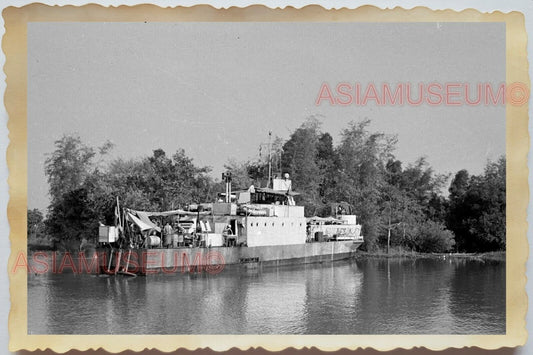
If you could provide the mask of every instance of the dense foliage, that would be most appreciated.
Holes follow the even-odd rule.
[[[94,161],[97,156],[96,150],[86,145],[77,136],[65,136],[55,142],[56,149],[46,161],[45,170],[49,182],[51,201],[45,223],[49,235],[57,240],[73,239],[78,240],[84,239],[91,240],[97,235],[98,222],[114,224],[114,210],[117,196],[123,205],[140,210],[167,210],[180,207],[184,204],[212,199],[215,192],[213,180],[209,175],[210,169],[206,167],[197,167],[182,149],[170,157],[161,149],[154,150],[152,156],[140,159],[125,161],[121,159],[112,160],[105,168]],[[98,149],[100,157],[106,154],[111,147],[109,143]]]
[[[41,211],[37,209],[32,209],[27,211],[27,230],[28,238],[35,238],[39,236],[44,232],[44,217]]]
[[[504,250],[506,239],[506,185],[505,181],[506,171],[506,161],[503,157],[496,162],[488,163],[482,176],[470,176],[465,169],[458,172],[452,182],[449,190],[450,194],[449,198],[450,204],[448,216],[448,226],[455,233],[458,250],[463,251],[483,251]]]
[[[352,205],[362,225],[366,249],[372,251],[390,245],[421,252],[465,251],[469,252],[505,250],[505,158],[488,163],[483,175],[471,177],[465,169],[457,172],[449,187],[449,196],[443,195],[450,176],[435,173],[424,157],[406,165],[394,156],[397,140],[395,136],[369,131],[369,120],[350,123],[340,134],[340,142],[335,146],[331,134],[322,131],[320,121],[312,116],[292,133],[286,141],[276,137],[271,148],[272,170],[277,174],[288,172],[293,180],[294,189],[301,193],[299,203],[304,205],[306,216],[327,216],[330,212],[330,203],[344,201]],[[123,205],[140,210],[167,210],[181,207],[186,204],[214,200],[217,192],[225,190],[219,178],[214,180],[209,167],[198,167],[180,148],[170,157],[161,149],[154,150],[151,156],[139,159],[128,160],[116,159],[103,164],[103,158],[112,146],[109,142],[97,149],[88,146],[75,136],[64,136],[55,143],[56,148],[46,161],[45,172],[49,183],[51,201],[45,221],[47,234],[58,240],[94,238],[98,222],[113,223],[115,202],[118,195]],[[258,160],[243,162],[230,159],[224,167],[232,172],[234,189],[245,189],[252,185],[265,186],[268,180],[268,163],[264,151]],[[34,210],[28,212],[28,231],[33,232],[37,224],[42,224],[43,216]]]

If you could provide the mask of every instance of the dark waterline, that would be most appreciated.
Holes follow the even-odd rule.
[[[225,270],[219,275],[197,274],[156,275],[132,278],[126,276],[100,277],[93,275],[53,274],[28,276],[28,334],[505,334],[505,263],[500,261],[440,259],[364,259],[287,267],[240,270]]]

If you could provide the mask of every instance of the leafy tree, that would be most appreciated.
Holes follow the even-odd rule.
[[[306,215],[312,215],[316,213],[316,209],[319,202],[319,188],[322,180],[320,168],[317,162],[320,130],[320,122],[314,117],[310,117],[298,128],[293,132],[283,147],[282,166],[283,171],[288,172],[290,175],[296,190],[301,193],[300,201],[305,207],[306,211]]]
[[[97,214],[91,205],[86,188],[82,187],[81,188],[64,193],[61,199],[55,200],[50,207],[50,212],[47,217],[46,223],[48,232],[59,242],[65,242],[71,240],[80,240],[84,238],[93,241],[98,232]]]
[[[501,157],[497,162],[488,162],[483,175],[469,177],[468,173],[464,170],[457,173],[450,187],[450,209],[447,220],[448,227],[456,234],[458,251],[475,252],[505,250],[506,236],[506,216],[505,212],[506,206],[506,162],[505,157]]]
[[[230,159],[224,166],[224,168],[232,173],[232,189],[237,190],[244,190],[249,188],[254,182],[250,175],[249,170],[250,162],[245,162],[241,163],[234,159]],[[221,185],[221,191],[223,188]]]
[[[43,232],[44,225],[43,220],[44,222],[44,217],[41,211],[37,209],[27,209],[27,231],[28,237],[35,237]]]
[[[424,226],[430,221],[443,224],[445,220],[447,211],[447,202],[440,192],[448,175],[436,175],[425,158],[420,158],[413,164],[409,164],[404,170],[399,160],[389,160],[385,167],[387,184],[381,189],[384,194],[384,201],[385,207],[391,204],[390,208],[385,211],[389,217],[389,221],[382,222],[382,229],[391,229],[391,221],[397,228],[392,228],[392,243],[414,250],[419,250],[428,234],[419,235],[420,225]],[[439,234],[437,228],[428,228],[426,232],[433,231]]]
[[[469,183],[469,175],[467,170],[463,169],[456,173],[454,178],[451,183],[449,190],[450,196],[449,196],[452,201],[461,199],[467,191]]]
[[[446,229],[445,225],[441,223],[429,220],[427,220],[420,224],[415,229],[415,238],[417,241],[415,249],[416,251],[428,253],[439,253],[451,251],[455,243],[454,234],[450,230]]]
[[[47,158],[45,162],[45,171],[49,184],[49,191],[51,198],[51,203],[49,207],[45,223],[47,231],[51,237],[59,241],[74,239],[79,239],[89,236],[94,237],[97,226],[97,221],[88,199],[88,190],[86,184],[86,179],[98,171],[94,162],[97,153],[95,149],[84,144],[78,135],[65,135],[55,142],[55,149]],[[101,155],[107,153],[112,146],[111,142],[107,142],[97,150]]]
[[[321,201],[324,205],[329,200],[335,197],[336,183],[336,178],[339,174],[340,164],[338,156],[333,145],[333,138],[329,133],[325,132],[320,135],[318,139],[317,154],[316,162],[320,172],[321,178],[319,190]]]
[[[256,187],[262,187],[266,186],[266,183],[268,179],[268,165],[260,161],[249,161],[246,167],[248,176],[249,176]]]
[[[97,189],[95,200],[106,201],[108,211],[114,205],[116,196],[120,197],[124,206],[140,210],[166,210],[175,209],[190,203],[195,203],[213,199],[215,193],[212,178],[208,176],[211,168],[205,167],[197,167],[190,158],[186,156],[184,150],[178,150],[170,159],[162,149],[156,149],[152,156],[139,160],[130,160],[126,161],[119,159],[112,161],[107,172],[99,176],[94,176],[94,188]]]
[[[47,177],[49,185],[49,190],[52,201],[56,202],[62,198],[64,194],[71,192],[81,187],[86,177],[90,172],[93,167],[93,159],[96,153],[94,149],[82,143],[80,137],[76,135],[65,135],[60,139],[55,142],[55,151],[45,160],[45,173]]]
[[[425,157],[420,157],[414,164],[410,164],[403,170],[401,161],[391,161],[387,163],[388,183],[396,187],[405,193],[410,198],[416,201],[423,209],[424,214],[429,218],[439,218],[442,222],[446,211],[446,204],[445,199],[441,194],[442,189],[449,176],[444,174],[436,174],[430,166]]]
[[[341,142],[336,151],[339,163],[339,171],[336,183],[336,199],[347,201],[354,207],[363,222],[363,233],[365,237],[365,246],[369,251],[376,248],[378,240],[383,197],[382,189],[386,185],[385,168],[387,161],[393,158],[393,152],[397,137],[386,135],[382,133],[370,133],[367,128],[370,123],[369,119],[357,123],[352,121],[348,127],[341,132]]]

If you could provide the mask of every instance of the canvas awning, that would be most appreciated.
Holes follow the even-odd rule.
[[[149,213],[149,216],[163,216],[163,217],[176,215],[191,216],[197,216],[198,212],[190,211],[180,209],[178,210],[159,212],[146,212]],[[200,216],[201,215],[208,215],[212,213],[209,211],[201,211],[203,212],[199,212]]]
[[[296,196],[301,194],[299,193],[291,191],[277,190],[276,190],[269,188],[255,188],[256,193],[257,192],[261,192],[278,195],[287,196]]]
[[[152,222],[148,220],[149,221],[144,221],[139,218],[128,212],[128,216],[129,220],[135,223],[140,229],[142,231],[154,229],[160,232],[161,230],[159,227]]]
[[[158,212],[146,211],[142,211],[128,210],[135,214],[139,216],[140,218],[144,220],[145,219],[141,217],[165,217],[177,215],[190,216],[195,216],[199,214],[197,213],[199,212],[188,211],[180,209],[176,210]],[[209,211],[203,211],[199,213],[201,215],[208,215],[212,213]]]

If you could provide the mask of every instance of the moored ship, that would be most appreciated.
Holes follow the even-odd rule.
[[[170,272],[201,270],[216,272],[229,265],[282,265],[339,260],[351,257],[362,243],[361,228],[349,205],[345,203],[331,204],[331,217],[319,217],[305,218],[304,207],[296,205],[294,197],[299,194],[292,191],[291,181],[287,173],[282,179],[273,179],[271,188],[256,188],[252,185],[248,190],[231,192],[231,174],[223,175],[226,182],[226,192],[221,194],[218,202],[190,205],[183,209],[160,212],[139,211],[117,206],[117,222],[115,226],[100,226],[99,243],[108,256],[101,262],[103,269],[110,273],[147,274],[163,271]]]

